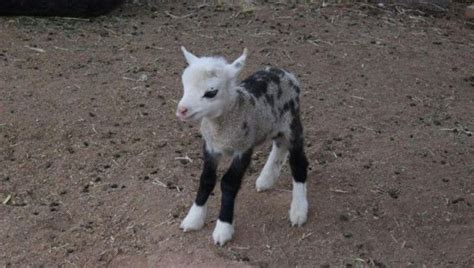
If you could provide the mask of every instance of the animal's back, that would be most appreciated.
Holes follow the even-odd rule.
[[[285,100],[298,98],[300,91],[299,83],[293,74],[283,69],[272,67],[268,67],[263,70],[258,71],[253,74],[241,82],[241,86],[248,92],[258,99],[262,97],[271,105],[274,103],[278,105],[280,103]],[[273,97],[273,100],[269,100]]]
[[[293,74],[285,70],[273,67],[268,67],[263,70],[258,71],[253,74],[244,80],[240,84],[244,91],[250,95],[250,101],[255,103],[254,108],[257,112],[251,112],[252,116],[251,121],[257,130],[256,137],[256,143],[259,143],[267,139],[272,138],[282,132],[286,134],[290,132],[290,124],[299,112],[299,98],[300,88],[299,83]]]

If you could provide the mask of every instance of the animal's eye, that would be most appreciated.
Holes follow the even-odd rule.
[[[203,97],[206,98],[213,98],[217,95],[218,91],[217,89],[212,89],[206,92],[205,93]]]

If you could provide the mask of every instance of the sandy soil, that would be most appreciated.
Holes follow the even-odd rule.
[[[153,7],[129,5],[107,16],[91,19],[43,18],[0,18],[0,202],[0,263],[2,267],[73,267],[160,267],[206,266],[259,267],[407,267],[474,267],[474,215],[473,211],[474,145],[472,134],[474,127],[474,31],[455,14],[436,18],[410,13],[402,14],[361,5],[332,6],[271,4],[254,8],[188,4],[157,4]],[[309,184],[310,217],[303,228],[290,228],[288,213],[291,195],[291,177],[287,166],[273,191],[256,193],[254,183],[269,151],[269,143],[257,150],[237,202],[235,239],[223,248],[214,246],[210,237],[218,211],[219,189],[210,199],[210,214],[204,230],[185,234],[177,227],[195,197],[201,165],[201,140],[196,125],[179,122],[173,114],[181,93],[180,74],[186,64],[179,50],[180,44],[199,55],[219,54],[233,60],[246,46],[251,51],[244,77],[268,64],[286,68],[298,74],[304,89],[302,102],[307,154],[310,161]]]

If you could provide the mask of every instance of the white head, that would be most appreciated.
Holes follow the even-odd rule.
[[[247,54],[247,49],[245,49],[242,55],[232,63],[230,65],[224,58],[212,57],[198,57],[189,52],[184,47],[180,47],[188,64],[182,75],[182,81],[184,89],[184,94],[178,105],[176,114],[178,118],[184,121],[193,120],[199,120],[205,117],[214,118],[222,115],[228,105],[232,103],[236,95],[234,89],[237,78],[244,65]]]

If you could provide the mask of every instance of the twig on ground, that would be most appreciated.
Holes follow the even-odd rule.
[[[473,132],[470,131],[466,128],[462,126],[458,126],[460,127],[450,128],[442,128],[438,130],[443,131],[451,131],[455,133],[461,134],[465,134],[469,136],[472,136]]]
[[[392,233],[390,235],[393,240],[398,244],[399,243],[397,239],[394,237]]]
[[[283,50],[283,55],[284,53],[286,57],[287,56],[289,60],[293,63],[295,62],[293,59],[290,55],[288,51],[287,50]]]
[[[163,187],[168,188],[168,187],[167,185],[156,178],[154,178],[152,183],[156,185],[162,186]]]
[[[291,190],[285,189],[280,189],[276,188],[273,190],[283,192],[293,192]]]
[[[43,53],[47,52],[43,49],[34,47],[33,47],[26,45],[25,44],[25,48],[27,48],[36,52]]]
[[[53,48],[58,50],[69,51],[69,49],[55,46],[53,46]]]
[[[5,205],[10,201],[12,196],[11,195],[10,193],[3,201],[2,204]]]
[[[175,160],[186,160],[191,163],[194,161],[186,154],[184,157],[175,157]]]
[[[353,95],[351,95],[351,97],[356,99],[363,100],[367,100],[365,98]]]
[[[301,241],[309,237],[314,233],[312,232],[306,234],[304,233],[300,239],[300,241]]]
[[[59,18],[66,20],[70,20],[81,21],[90,22],[90,19],[77,18],[73,17],[56,17]]]
[[[246,250],[250,249],[250,247],[246,247],[234,246],[236,247],[232,247],[232,249],[242,250]]]
[[[180,16],[174,15],[172,14],[168,11],[164,11],[165,14],[174,19],[180,19],[188,17],[194,15],[194,13],[190,13],[186,15]]]
[[[330,191],[338,193],[351,193],[348,191],[343,190],[339,189],[336,189],[330,188]]]

